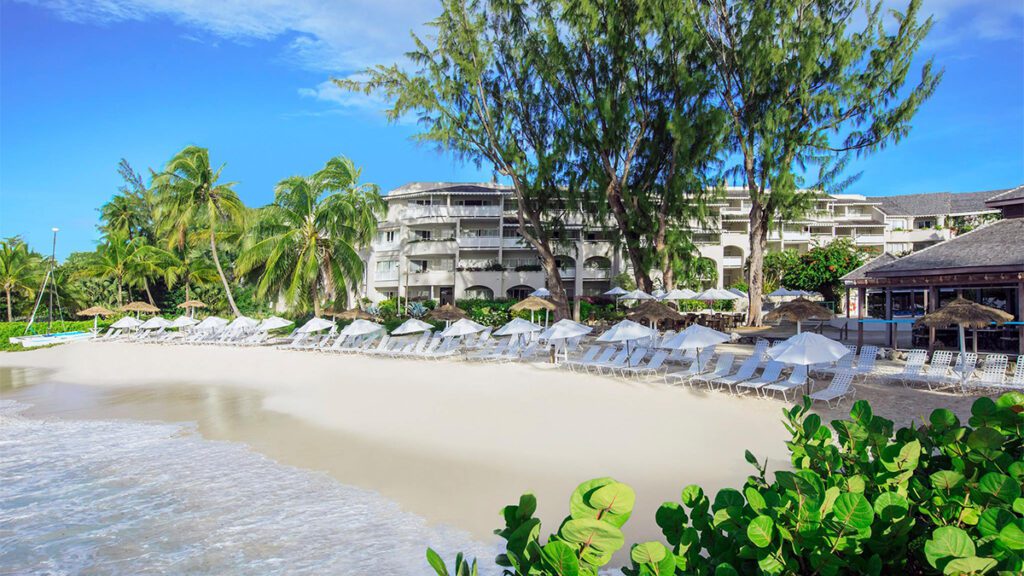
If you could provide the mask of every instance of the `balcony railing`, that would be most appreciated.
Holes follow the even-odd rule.
[[[502,214],[500,207],[496,205],[478,206],[459,206],[437,205],[408,205],[401,211],[404,216],[409,217],[498,217]]]
[[[737,256],[726,256],[722,258],[722,263],[724,268],[738,268],[743,266],[743,257]]]
[[[857,235],[855,238],[855,244],[861,244],[867,245],[884,244],[884,235],[868,235]]]
[[[497,237],[461,236],[457,241],[460,247],[465,248],[496,248],[500,246],[508,248],[523,248],[527,246],[523,238],[505,237],[501,238]]]
[[[576,267],[570,268],[559,268],[559,275],[563,278],[575,278],[576,274]]]
[[[390,269],[392,270],[375,271],[374,276],[374,281],[397,281],[399,278],[399,273],[398,269]]]
[[[605,268],[584,268],[584,279],[607,279],[611,277],[611,269]]]

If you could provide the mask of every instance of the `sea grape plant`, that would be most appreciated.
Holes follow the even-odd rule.
[[[1010,392],[995,400],[985,397],[975,400],[967,424],[946,408],[933,411],[927,423],[895,430],[893,422],[873,414],[867,401],[854,403],[848,420],[836,420],[826,427],[807,401],[784,411],[784,424],[790,433],[791,469],[768,473],[767,466],[748,451],[745,458],[756,469],[741,489],[725,488],[712,498],[694,484],[683,489],[680,502],[663,503],[654,517],[666,541],[635,544],[630,550],[630,565],[622,570],[629,576],[663,576],[671,574],[707,576],[804,574],[825,576],[863,574],[1024,574],[1024,440],[1024,393]],[[570,500],[570,516],[544,546],[539,543],[540,521],[532,516],[537,502],[531,494],[504,510],[506,528],[497,532],[506,540],[506,553],[497,559],[508,575],[574,576],[595,574],[623,544],[622,529],[635,500],[629,487],[606,478],[581,484]]]

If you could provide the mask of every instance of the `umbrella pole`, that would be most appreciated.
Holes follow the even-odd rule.
[[[798,319],[796,323],[797,329],[797,334],[798,336],[801,332],[801,321],[799,320]]]
[[[960,357],[960,371],[961,389],[963,390],[966,378],[965,365],[965,358],[964,358],[966,349],[965,336],[965,330],[963,324],[959,324],[958,327],[959,331]]]
[[[98,333],[98,315],[94,315],[94,327],[93,331],[94,333]]]

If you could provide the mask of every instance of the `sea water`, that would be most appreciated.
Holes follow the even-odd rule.
[[[189,425],[112,421],[38,419],[21,416],[26,405],[0,399],[0,574],[217,574],[418,575],[434,573],[425,562],[425,547],[431,546],[449,560],[460,550],[485,561],[495,556],[494,546],[480,544],[461,531],[433,526],[377,493],[341,484],[326,475],[278,464],[238,443],[205,440]]]

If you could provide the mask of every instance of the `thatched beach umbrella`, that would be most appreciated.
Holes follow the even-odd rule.
[[[152,314],[159,313],[160,309],[148,303],[139,301],[134,301],[122,307],[121,310],[127,312],[136,312],[137,316],[141,313]]]
[[[345,320],[373,320],[374,317],[368,313],[358,308],[354,308],[347,310],[338,312],[332,311],[324,312],[324,315],[332,316],[338,319]]]
[[[445,321],[446,323],[446,327],[453,321],[468,318],[467,313],[461,309],[451,304],[446,304],[431,311],[426,316],[431,319]]]
[[[110,316],[115,314],[115,312],[101,306],[94,306],[78,312],[77,315],[84,317],[94,317],[94,326],[93,331],[98,332],[98,316]]]
[[[962,297],[958,297],[938,310],[918,318],[915,324],[920,324],[932,328],[940,328],[954,325],[958,326],[960,354],[965,354],[965,328],[977,329],[986,327],[992,324],[1000,325],[1013,319],[1012,315],[1004,311],[973,302]],[[965,380],[967,375],[961,373],[961,381]],[[975,352],[977,347],[976,336],[974,346]]]
[[[636,321],[644,320],[648,321],[652,328],[662,321],[667,320],[681,321],[685,318],[680,313],[659,301],[649,300],[651,301],[645,301],[631,309],[627,316],[630,319]]]
[[[529,310],[531,313],[531,323],[534,319],[534,311],[545,310],[545,325],[547,325],[549,311],[555,310],[556,306],[552,302],[536,296],[529,296],[529,297],[517,303],[510,307],[510,311],[515,312],[522,310]]]
[[[194,299],[189,299],[182,303],[176,307],[183,309],[187,309],[190,317],[194,315],[194,309],[199,308],[206,308],[207,306],[204,302]]]
[[[803,297],[799,297],[789,302],[785,303],[768,313],[765,317],[765,321],[774,321],[784,319],[795,321],[797,325],[797,334],[801,334],[801,322],[805,320],[815,319],[820,320],[829,320],[833,318],[834,314],[826,308]]]

